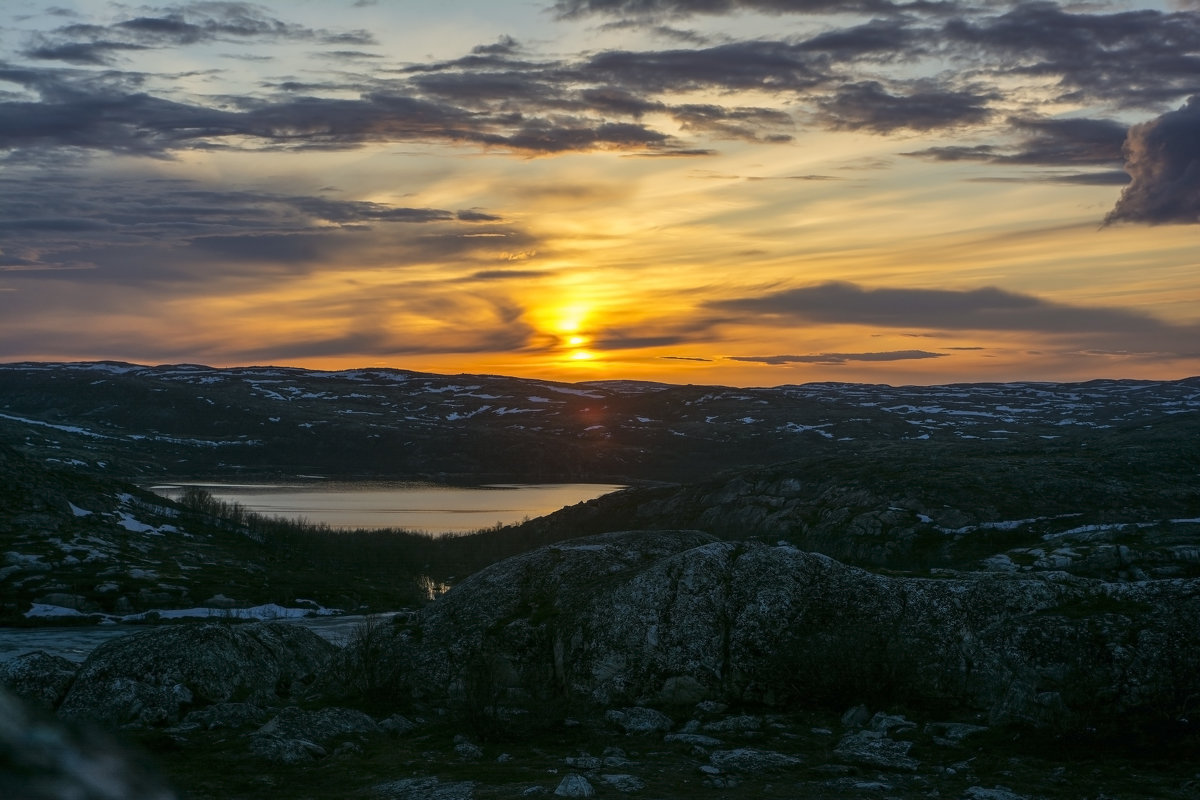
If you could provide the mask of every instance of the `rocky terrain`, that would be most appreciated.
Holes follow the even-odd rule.
[[[750,389],[614,381],[568,384],[483,375],[444,376],[389,369],[326,372],[272,367],[217,369],[194,365],[147,366],[104,362],[64,364],[32,363],[0,365],[0,437],[20,441],[24,450],[48,461],[137,480],[174,477],[314,474],[345,477],[366,476],[483,482],[489,480],[692,481],[732,467],[768,464],[817,454],[836,455],[870,442],[953,444],[978,442],[1068,445],[1176,418],[1195,421],[1200,405],[1200,378],[1171,382],[1101,381],[1079,384],[1020,383],[906,387],[825,383]]]
[[[884,577],[789,547],[722,541],[696,531],[611,533],[543,548],[483,570],[401,625],[367,624],[339,650],[308,631],[278,624],[204,624],[148,631],[108,642],[77,668],[33,653],[9,664],[0,679],[67,719],[104,722],[153,752],[184,797],[273,797],[494,798],[520,796],[677,797],[954,797],[968,799],[1193,797],[1200,784],[1194,753],[1200,734],[1192,720],[1200,690],[1198,581],[1175,579],[1124,585],[1055,575],[928,579]]]
[[[78,763],[128,764],[129,796],[248,797],[498,798],[519,796],[676,797],[949,797],[970,800],[1193,798],[1200,786],[1200,381],[904,387],[821,385],[758,390],[628,384],[550,384],[484,376],[441,377],[381,370],[342,373],[88,364],[0,367],[0,444],[0,601],[10,622],[92,621],[198,607],[220,621],[159,627],[108,640],[80,664],[33,652],[0,664],[0,682],[31,705],[1,695],[0,742],[14,767],[0,768],[0,794],[16,786],[31,797],[112,796],[78,784]],[[390,534],[359,540],[265,523],[201,498],[177,504],[120,481],[121,476],[266,474],[319,468],[340,476],[556,476],[560,458],[572,478],[645,477],[644,484],[513,527],[441,540]],[[298,627],[238,622],[259,603],[303,613],[325,606],[393,608],[416,598],[421,610],[367,621],[336,646]],[[413,592],[413,580],[453,576],[453,588],[438,600]],[[124,747],[151,752],[165,781]],[[31,732],[58,745],[47,756],[29,744]]]

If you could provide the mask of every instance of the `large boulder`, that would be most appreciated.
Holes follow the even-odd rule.
[[[418,632],[402,640],[394,652],[411,687],[420,695],[460,697],[484,706],[515,704],[552,692],[605,705],[664,704],[683,678],[695,696],[783,705],[805,704],[844,708],[858,701],[879,705],[901,701],[986,714],[991,721],[1060,726],[1091,726],[1124,716],[1183,714],[1188,698],[1200,690],[1200,581],[1168,580],[1113,584],[1056,573],[1019,577],[994,573],[923,580],[882,576],[795,548],[716,540],[697,532],[619,532],[563,543],[505,561],[471,577],[423,612]]]
[[[53,709],[59,704],[67,692],[79,665],[63,657],[37,649],[0,664],[0,685],[5,686],[19,696],[46,709]]]
[[[97,648],[83,664],[58,711],[62,717],[90,719],[112,725],[158,726],[176,722],[188,711],[217,703],[245,702],[260,706],[275,705],[309,685],[337,649],[307,628],[275,623],[239,625],[207,623],[160,628],[111,640]]]

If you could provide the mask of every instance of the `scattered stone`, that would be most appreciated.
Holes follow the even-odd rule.
[[[508,753],[500,753],[496,759],[496,763],[504,764],[505,763],[511,763],[515,759],[512,755]]]
[[[715,747],[723,744],[722,740],[701,734],[687,733],[672,733],[664,736],[664,742],[669,743],[679,743],[702,747]]]
[[[564,762],[569,766],[584,770],[590,770],[599,769],[602,765],[602,759],[585,753],[575,757],[567,757]]]
[[[725,772],[731,771],[754,774],[799,766],[804,763],[801,758],[776,752],[747,748],[723,751],[715,751],[710,754],[710,760],[714,766]]]
[[[870,731],[862,731],[844,736],[835,749],[835,754],[848,763],[894,770],[915,771],[919,766],[919,762],[907,755],[912,746],[911,742],[888,739],[881,734]]]
[[[562,780],[554,792],[554,795],[562,797],[591,797],[595,795],[595,789],[588,780],[582,776],[577,774],[567,774]]]
[[[420,777],[399,780],[373,786],[369,791],[369,795],[387,800],[473,800],[475,783],[468,781],[449,782],[443,783],[435,777]]]
[[[603,781],[618,791],[625,793],[630,793],[638,791],[645,788],[645,782],[636,776],[628,774],[604,774],[600,776]]]
[[[725,713],[728,707],[725,703],[713,700],[705,700],[696,704],[696,711],[701,714],[707,714],[716,715]]]
[[[483,758],[484,754],[483,748],[472,742],[465,736],[459,734],[454,737],[454,750],[460,759],[472,761],[478,760]]]
[[[78,664],[60,656],[37,650],[22,655],[0,664],[0,685],[5,686],[16,695],[45,709],[55,709],[64,698],[78,669]]]
[[[642,707],[632,707],[623,709],[610,709],[606,713],[604,718],[620,727],[628,734],[645,734],[671,730],[674,725],[673,721],[663,713],[653,709]]]
[[[967,789],[964,794],[964,800],[1028,800],[1024,795],[1020,795],[1004,787],[987,788],[978,786],[972,786]]]

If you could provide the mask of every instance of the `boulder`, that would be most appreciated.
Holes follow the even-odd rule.
[[[903,771],[915,771],[919,765],[918,761],[907,755],[912,746],[911,742],[888,739],[884,735],[870,731],[861,731],[844,736],[835,749],[835,755],[845,762],[856,765]]]
[[[337,648],[303,627],[273,623],[241,625],[205,623],[164,627],[110,640],[95,650],[83,664],[59,709],[60,716],[93,720],[111,725],[158,726],[174,723],[187,711],[217,703],[244,702],[259,706],[274,706],[306,687]]]
[[[692,531],[632,531],[573,540],[509,559],[471,576],[422,612],[415,634],[398,634],[385,658],[417,696],[451,698],[468,695],[499,706],[567,696],[606,707],[638,707],[662,697],[663,686],[686,676],[688,691],[731,702],[844,709],[853,704],[929,703],[983,716],[990,723],[1019,723],[1070,728],[1169,706],[1200,691],[1200,662],[1187,656],[1200,647],[1200,579],[1112,583],[1058,573],[1018,574],[983,573],[955,578],[905,578],[880,575],[790,547],[723,541]],[[886,730],[912,726],[907,721],[882,715],[873,724]],[[870,715],[853,724],[872,724]]]
[[[79,665],[63,657],[38,650],[23,654],[0,664],[0,685],[5,686],[15,694],[46,709],[55,709],[67,693]]]
[[[740,748],[732,750],[714,751],[709,755],[712,765],[723,771],[756,774],[799,766],[804,763],[801,758],[781,753],[751,748]]]

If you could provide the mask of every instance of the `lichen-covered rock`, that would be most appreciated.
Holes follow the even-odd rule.
[[[258,730],[256,734],[271,735],[287,738],[298,738],[321,742],[343,735],[373,735],[381,732],[381,727],[368,715],[358,710],[335,707],[328,707],[313,711],[288,706]]]
[[[907,755],[912,746],[911,742],[888,739],[884,735],[871,731],[862,731],[845,735],[834,751],[837,756],[848,763],[859,765],[894,770],[915,771],[920,763]]]
[[[710,754],[710,762],[720,770],[756,774],[799,766],[804,763],[801,758],[781,753],[751,748],[739,748],[734,750],[715,751]]]
[[[89,719],[112,725],[154,726],[171,724],[190,709],[233,701],[262,706],[274,705],[302,689],[326,663],[337,648],[305,628],[283,624],[230,625],[207,623],[160,628],[111,640],[97,648],[83,664],[58,712],[64,717]]]
[[[991,723],[1014,722],[1065,727],[1094,725],[1098,719],[1161,711],[1200,691],[1200,580],[1164,580],[1115,584],[1058,573],[1019,575],[983,573],[955,578],[902,578],[879,575],[790,547],[720,541],[696,532],[615,532],[546,548],[499,563],[471,577],[423,612],[418,635],[397,641],[392,656],[418,696],[485,696],[489,703],[519,705],[533,697],[571,696],[609,707],[653,703],[668,680],[687,676],[689,687],[714,699],[782,705],[805,703],[844,708],[864,700],[878,707],[901,700],[983,713]]]
[[[23,654],[0,664],[0,686],[5,686],[16,695],[47,709],[53,709],[61,702],[71,684],[79,665],[63,657],[38,650]]]

